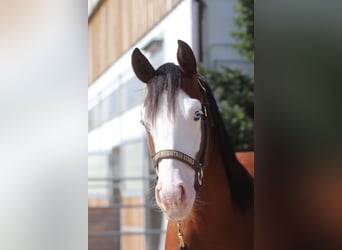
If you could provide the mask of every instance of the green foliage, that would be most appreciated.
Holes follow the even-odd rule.
[[[235,24],[241,29],[237,32],[233,32],[232,35],[240,42],[234,46],[238,52],[245,56],[249,59],[251,63],[254,63],[254,0],[238,0],[237,11],[240,15],[235,19]]]
[[[206,77],[212,89],[223,119],[226,128],[232,140],[235,151],[250,151],[254,150],[253,135],[254,105],[253,99],[254,97],[254,79],[237,70],[225,68],[221,71],[216,71],[200,68],[201,74]],[[240,15],[234,20],[240,30],[231,34],[239,41],[234,47],[240,54],[247,57],[254,64],[254,0],[237,0],[237,11]]]
[[[234,148],[237,151],[253,151],[253,128],[254,106],[253,101],[254,95],[253,88],[253,79],[237,70],[233,70],[225,67],[221,72],[201,68],[200,71],[203,76],[207,79],[212,89],[220,111],[227,131],[231,137]]]

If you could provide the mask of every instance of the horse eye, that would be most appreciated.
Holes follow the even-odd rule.
[[[202,111],[200,110],[199,110],[195,112],[194,117],[194,121],[196,121],[200,120],[203,115],[204,115]]]
[[[150,131],[150,127],[148,123],[145,123],[142,119],[140,122],[142,126],[144,126],[147,131]]]
[[[145,124],[143,120],[140,120],[140,124],[145,127]]]

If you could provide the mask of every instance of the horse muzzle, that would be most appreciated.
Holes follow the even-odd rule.
[[[156,190],[155,188],[156,201],[158,205],[170,221],[177,221],[186,219],[189,215],[191,211],[193,203],[193,199],[191,199],[191,190],[187,189],[184,184],[175,185],[173,189],[162,188],[160,185],[157,185]],[[193,189],[193,196],[195,195],[195,191]]]

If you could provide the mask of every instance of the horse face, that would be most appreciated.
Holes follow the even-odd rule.
[[[155,152],[163,150],[176,150],[184,153],[195,159],[200,148],[201,140],[201,124],[200,120],[195,118],[197,111],[202,111],[201,103],[198,99],[190,98],[180,87],[175,96],[175,105],[174,116],[170,116],[169,109],[170,104],[167,100],[167,94],[163,93],[158,100],[158,111],[153,122],[147,117],[150,117],[145,108],[142,111],[142,118],[147,127],[154,145]],[[195,171],[186,164],[176,159],[162,159],[158,165],[158,182],[155,189],[156,200],[158,205],[170,220],[184,220],[190,213],[196,196],[196,192],[194,187]],[[197,78],[197,63],[192,49],[185,42],[178,40],[177,58],[179,65],[179,69],[184,77],[182,79],[191,79],[185,84],[189,89],[198,87],[197,82],[192,80]],[[137,77],[152,88],[153,86],[153,80],[158,74],[146,57],[136,48],[132,54],[132,67]]]
[[[149,125],[149,133],[151,134],[156,152],[167,149],[180,151],[194,158],[200,149],[201,139],[201,121],[195,118],[196,111],[201,111],[201,104],[199,100],[189,97],[184,91],[180,89],[176,98],[175,113],[172,118],[168,113],[168,105],[166,95],[162,95],[161,101],[154,122],[145,120],[148,116],[144,108],[142,114],[144,122]],[[195,171],[185,163],[175,159],[162,159],[158,165],[158,181],[155,190],[156,201],[161,210],[165,213],[169,220],[184,220],[190,213],[196,196],[196,192],[194,186]]]

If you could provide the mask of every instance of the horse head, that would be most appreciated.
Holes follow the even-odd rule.
[[[205,135],[206,125],[205,121],[206,112],[204,104],[205,100],[204,89],[199,82],[196,61],[194,54],[190,47],[184,41],[178,41],[177,59],[180,66],[170,63],[165,63],[156,70],[137,47],[132,53],[132,66],[136,75],[147,87],[147,94],[141,114],[142,123],[145,127],[154,165],[158,179],[155,189],[155,195],[157,204],[166,215],[169,220],[179,221],[188,217],[191,212],[196,196],[196,192],[202,184],[203,168],[206,148]]]

